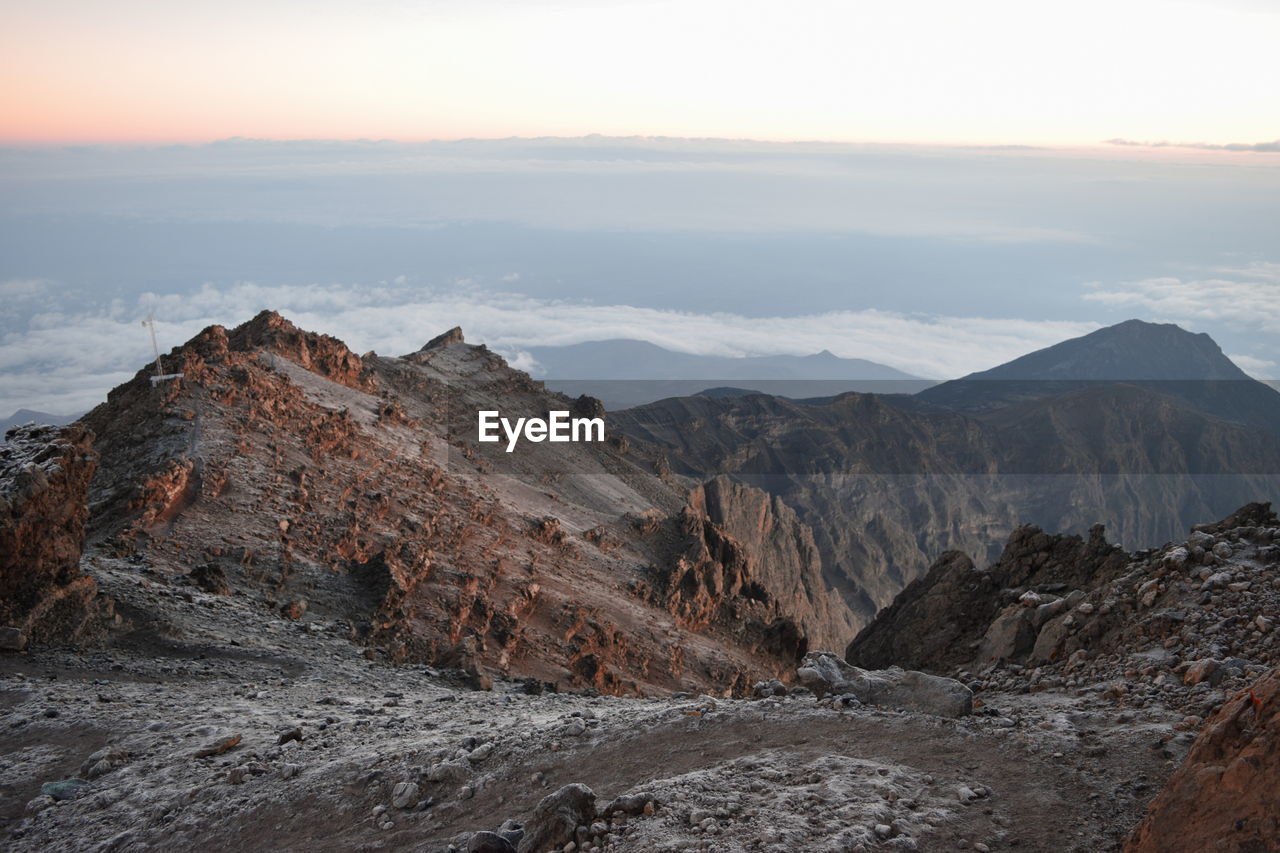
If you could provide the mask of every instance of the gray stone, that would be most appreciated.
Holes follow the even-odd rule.
[[[107,773],[128,761],[129,755],[125,751],[112,747],[105,747],[90,755],[82,764],[80,768],[80,775],[87,779],[94,779]]]
[[[392,806],[401,809],[407,809],[415,805],[419,798],[419,789],[417,784],[412,782],[401,782],[396,785],[392,793]]]
[[[474,833],[468,841],[467,849],[468,853],[516,853],[516,847],[506,838],[495,832],[484,831]]]
[[[971,714],[973,697],[968,687],[953,679],[893,667],[883,670],[864,670],[851,666],[831,652],[817,651],[806,655],[797,671],[798,681],[818,696],[851,694],[865,704],[885,705],[942,716],[955,717]]]
[[[595,796],[591,789],[581,784],[569,784],[543,798],[524,827],[525,833],[518,846],[519,853],[536,853],[559,848],[574,840],[575,829],[580,825],[589,825],[596,817]]]
[[[514,820],[508,819],[498,828],[498,834],[506,840],[514,847],[518,846],[525,833],[523,824]]]
[[[88,786],[88,782],[78,777],[57,782],[43,783],[40,792],[58,802],[75,798]]]
[[[0,627],[0,651],[21,651],[26,647],[27,639],[24,633],[19,628],[8,626]]]
[[[1015,605],[1007,608],[991,623],[980,644],[977,659],[981,662],[991,662],[1003,659],[1010,660],[1023,658],[1033,650],[1037,634],[1034,611]]]

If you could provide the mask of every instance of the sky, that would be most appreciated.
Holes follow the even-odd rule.
[[[1280,6],[1268,0],[1125,0],[1029,3],[1000,0],[801,3],[487,0],[238,0],[0,3],[0,417],[22,406],[60,414],[87,410],[152,357],[141,319],[154,312],[165,350],[211,324],[235,325],[267,307],[362,350],[406,353],[454,324],[523,364],[523,348],[631,336],[683,351],[723,355],[831,353],[874,360],[929,379],[959,376],[1132,316],[1209,332],[1251,374],[1280,376],[1280,127],[1276,119]]]
[[[1108,139],[1254,145],[1276,140],[1274,47],[1280,40],[1280,6],[1270,0],[969,0],[807,0],[795,4],[749,0],[462,0],[72,0],[0,1],[0,140],[12,142],[200,142],[232,137],[412,140],[601,134],[869,142],[1084,145]]]

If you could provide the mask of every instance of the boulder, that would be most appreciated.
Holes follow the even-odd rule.
[[[498,833],[487,831],[481,831],[473,834],[468,841],[467,849],[468,853],[516,853],[516,848],[508,840]]]
[[[541,799],[530,818],[524,825],[524,834],[518,846],[519,853],[544,853],[551,850],[558,850],[575,839],[575,829],[581,825],[590,825],[596,816],[595,795],[591,788],[581,784],[569,784]]]
[[[801,684],[819,696],[851,694],[865,704],[883,705],[941,716],[958,717],[972,713],[973,698],[971,689],[954,679],[893,667],[882,670],[864,670],[850,665],[832,652],[808,652],[797,671],[797,677]]]
[[[1037,637],[1035,616],[1038,610],[1031,610],[1020,604],[1015,604],[1007,608],[993,621],[983,637],[977,656],[978,663],[986,663],[1001,660],[1016,660],[1024,658],[1034,647]]]

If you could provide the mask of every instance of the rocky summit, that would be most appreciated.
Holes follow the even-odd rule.
[[[600,401],[551,392],[454,328],[405,356],[362,355],[267,311],[236,328],[211,327],[163,357],[167,379],[147,365],[75,425],[18,427],[0,447],[0,829],[5,850],[392,850],[480,853],[750,851],[1275,851],[1275,802],[1280,523],[1268,503],[1248,503],[1155,546],[1121,547],[1101,525],[1076,533],[1012,524],[995,554],[939,548],[914,579],[884,568],[879,587],[864,589],[833,558],[836,543],[877,536],[884,555],[908,540],[906,518],[852,507],[838,536],[815,527],[819,492],[761,488],[739,469],[698,475],[695,458],[738,459],[770,429],[779,456],[800,452],[792,437],[865,450],[897,429],[899,462],[930,451],[920,417],[951,436],[936,458],[1006,441],[964,412],[924,412],[867,394],[807,405],[757,395],[681,400],[659,407],[671,432],[608,412],[606,441],[503,448],[477,441],[477,410],[534,418],[559,410],[601,417]],[[945,503],[932,505],[938,530],[957,532],[965,514]],[[691,443],[673,453],[674,421],[687,415]],[[1238,428],[1215,419],[1205,439]],[[838,414],[865,416],[840,431]]]

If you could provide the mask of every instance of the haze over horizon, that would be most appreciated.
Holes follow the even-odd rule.
[[[1091,0],[1065,7],[987,0],[963,6],[930,0],[891,4],[816,2],[799,9],[718,0],[561,2],[194,2],[53,0],[35,5],[0,1],[6,15],[0,52],[0,408],[79,412],[152,357],[139,321],[154,310],[166,350],[209,323],[235,325],[267,307],[362,350],[409,351],[451,325],[516,357],[524,347],[625,337],[681,351],[723,355],[837,353],[932,378],[955,377],[1133,316],[1210,333],[1242,368],[1261,378],[1280,374],[1279,129],[1270,117],[1280,72],[1269,58],[1280,31],[1278,8],[1260,0]]]

